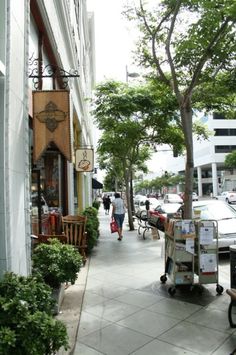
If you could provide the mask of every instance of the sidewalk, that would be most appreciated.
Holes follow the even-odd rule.
[[[167,290],[170,285],[169,281],[165,284],[160,283],[160,277],[164,272],[163,245],[163,237],[159,240],[153,240],[150,231],[146,235],[146,241],[137,235],[137,230],[130,232],[126,223],[122,242],[117,242],[117,235],[111,235],[109,228],[110,218],[101,209],[99,213],[100,223],[100,236],[98,245],[94,250],[89,262],[83,271],[84,275],[84,281],[78,280],[78,285],[72,286],[71,289],[80,289],[83,283],[85,291],[83,296],[82,289],[74,298],[75,308],[68,316],[68,321],[72,323],[73,334],[71,342],[75,341],[73,355],[126,355],[130,354],[139,355],[200,354],[229,355],[236,347],[236,330],[229,328],[227,312],[230,299],[225,292],[220,296],[216,295],[215,285],[204,285],[204,293],[200,296],[196,288],[191,291],[181,292],[177,290],[175,297],[170,297]],[[220,267],[219,282],[225,289],[229,287],[229,263],[224,261]],[[75,337],[79,319],[80,318],[77,337]]]

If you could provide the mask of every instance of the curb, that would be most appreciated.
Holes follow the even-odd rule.
[[[73,354],[76,342],[80,319],[82,308],[83,301],[87,280],[90,261],[90,258],[88,258],[86,264],[81,269],[78,275],[78,277],[74,285],[70,285],[65,289],[65,293],[59,313],[55,318],[63,322],[66,326],[69,339],[69,348],[66,352],[63,348],[57,352],[57,355],[69,355]]]

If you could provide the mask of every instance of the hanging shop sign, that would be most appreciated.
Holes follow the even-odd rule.
[[[89,172],[93,171],[94,167],[94,150],[92,149],[84,148],[80,148],[76,150],[75,155],[75,162],[76,166],[75,167],[77,172]]]
[[[69,91],[63,90],[53,91],[37,91],[33,92],[33,121],[34,143],[33,151],[34,159],[34,163],[38,160],[51,143],[55,144],[61,153],[65,156],[68,161],[71,161],[71,145],[70,130],[69,107]]]

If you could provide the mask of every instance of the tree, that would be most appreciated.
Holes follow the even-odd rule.
[[[123,190],[124,180],[123,178],[122,167],[120,160],[121,159],[115,158],[117,157],[112,156],[105,151],[103,154],[101,148],[99,154],[98,159],[98,163],[101,170],[105,170],[106,171],[106,175],[104,181],[104,187],[106,191],[119,191]]]
[[[112,171],[115,171],[118,166],[122,168],[121,169],[123,176],[122,176],[125,183],[126,201],[127,201],[128,217],[130,230],[134,230],[133,220],[132,213],[132,206],[130,194],[130,183],[132,179],[132,173],[134,168],[144,161],[150,158],[150,154],[146,147],[139,147],[138,135],[135,134],[135,132],[130,131],[130,135],[127,134],[127,130],[124,126],[122,131],[118,124],[116,125],[117,131],[115,128],[111,131],[104,131],[98,143],[98,148],[97,150],[98,154],[103,161],[103,166],[110,170],[110,163],[118,162],[118,164],[112,166]]]
[[[203,101],[199,94],[216,81],[222,73],[229,76],[229,81],[235,73],[234,62],[235,56],[235,33],[236,5],[234,0],[166,0],[160,1],[155,9],[147,9],[142,0],[137,7],[129,8],[127,12],[129,19],[136,18],[143,37],[138,45],[138,56],[140,64],[152,70],[152,76],[171,90],[176,98],[180,115],[180,122],[184,136],[186,151],[185,186],[186,205],[185,210],[185,218],[192,218],[192,197],[194,164],[193,155],[193,141],[192,137],[193,121],[193,108],[198,107],[199,100]],[[224,107],[222,100],[214,96],[218,108]],[[218,85],[224,85],[218,81]]]
[[[225,156],[225,161],[224,163],[226,168],[231,169],[232,169],[236,168],[236,151],[232,151],[234,152],[227,154],[226,158]]]
[[[146,191],[150,191],[149,192],[154,190],[156,192],[161,191],[163,187],[174,186],[176,186],[179,182],[183,183],[184,179],[185,178],[181,175],[175,175],[171,173],[167,173],[166,171],[166,173],[159,177],[156,177],[156,178],[149,181],[147,180],[145,180],[139,183],[135,186],[135,190],[139,192],[140,191],[143,189],[146,189]]]
[[[134,229],[133,225],[132,210],[130,194],[130,182],[132,182],[134,168],[143,168],[143,164],[150,156],[149,142],[168,143],[174,145],[181,142],[181,134],[176,124],[173,124],[173,118],[176,106],[170,104],[167,109],[162,100],[163,91],[156,87],[150,82],[149,84],[135,87],[127,84],[113,81],[108,81],[97,86],[95,93],[94,108],[93,112],[97,126],[102,131],[102,135],[98,143],[98,152],[100,161],[107,166],[114,159],[118,160],[122,167],[123,175],[125,181],[130,230]],[[155,125],[153,130],[153,121],[155,121]]]

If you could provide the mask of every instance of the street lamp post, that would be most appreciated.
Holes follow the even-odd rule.
[[[126,64],[126,81],[128,84],[129,78],[129,77],[134,78],[136,78],[140,76],[137,72],[130,72],[128,71],[128,67]]]

